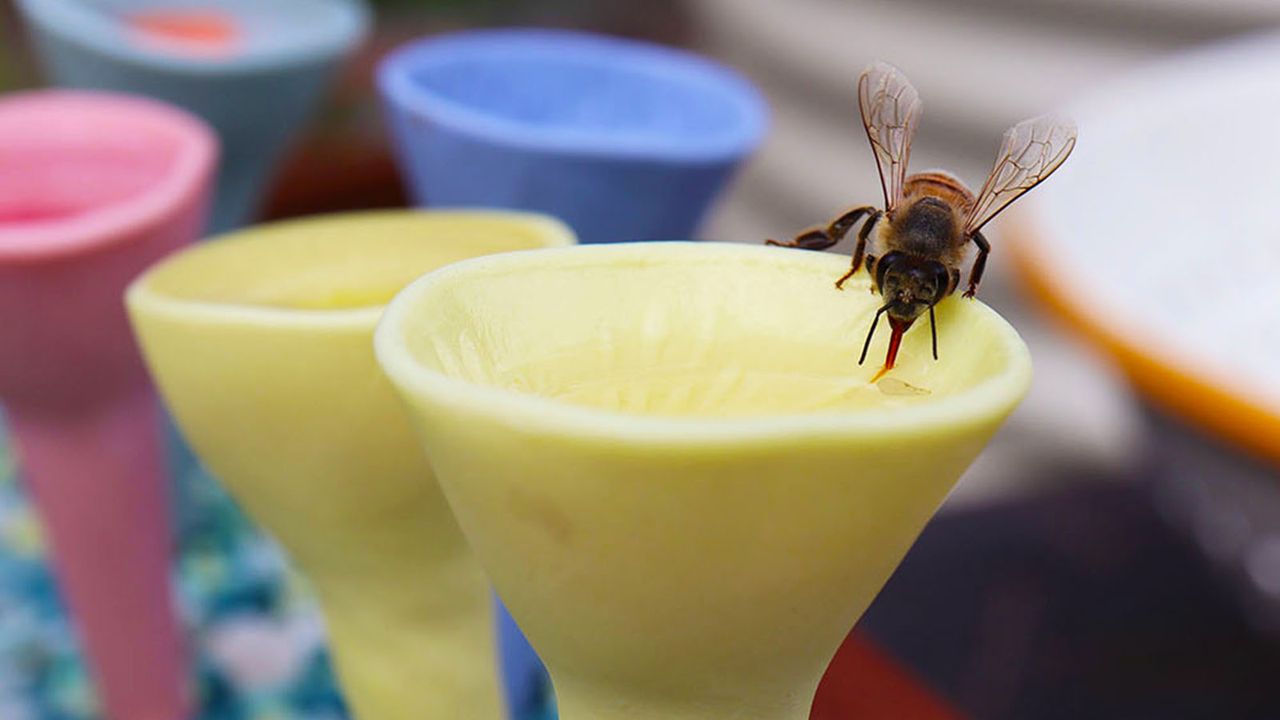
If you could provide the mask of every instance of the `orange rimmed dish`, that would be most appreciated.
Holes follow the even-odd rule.
[[[1280,272],[1280,211],[1273,198],[1280,176],[1280,140],[1271,128],[1274,109],[1280,109],[1280,35],[1266,35],[1196,52],[1134,72],[1077,101],[1069,111],[1079,123],[1081,141],[1072,158],[1046,186],[1011,210],[1006,227],[1015,264],[1032,292],[1051,312],[1117,363],[1144,399],[1152,405],[1275,466],[1280,463]]]

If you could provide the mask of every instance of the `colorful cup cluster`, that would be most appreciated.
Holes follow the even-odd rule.
[[[182,438],[169,437],[124,315],[123,288],[157,260],[206,235],[238,228],[252,219],[276,165],[336,69],[367,31],[371,16],[359,0],[243,0],[218,4],[217,11],[142,0],[19,0],[40,58],[54,83],[72,89],[15,94],[0,101],[0,392],[21,474],[39,509],[60,591],[68,605],[106,717],[123,720],[189,718],[218,691],[194,683],[184,634],[172,593],[171,475],[201,474]],[[372,312],[413,277],[443,262],[510,249],[512,236],[534,245],[632,240],[688,238],[765,130],[766,108],[751,84],[725,68],[682,51],[581,33],[511,30],[458,33],[415,42],[388,55],[377,80],[403,175],[418,206],[487,208],[545,213],[568,223],[499,213],[332,217],[313,226],[267,227],[181,253],[172,263],[216,261],[218,249],[284,242],[293,231],[329,237],[324,253],[299,246],[270,264],[281,271],[245,293],[283,291],[282,297],[245,297],[242,304],[302,303],[251,319],[216,299],[253,274],[230,259],[223,275],[198,273],[169,288],[203,328],[184,340],[178,367],[215,373],[252,358],[215,355],[215,347],[265,349],[276,336],[282,353],[311,352],[338,362],[344,347],[365,346],[361,365],[335,365],[329,378],[380,375],[372,360]],[[342,518],[357,501],[339,494],[306,500],[306,477],[283,466],[249,487],[236,485],[239,469],[216,461],[222,430],[183,423],[180,399],[165,398],[204,459],[250,512],[281,540],[316,587],[333,638],[336,666],[355,711],[367,717],[412,717],[432,696],[430,659],[391,664],[368,661],[396,644],[410,657],[432,626],[408,582],[400,589],[370,558],[422,543],[374,517]],[[513,717],[554,713],[537,658],[500,609],[506,703]],[[347,407],[307,413],[304,397],[324,375],[319,366],[309,379],[284,373],[273,383],[301,382],[281,427],[306,418],[333,433],[352,421]],[[322,266],[344,255],[386,263],[380,287],[344,287],[344,274]],[[382,254],[380,238],[400,234],[439,246],[403,277],[391,272],[404,253]],[[404,620],[378,641],[358,588],[341,579],[366,573],[394,591],[366,608],[380,617]],[[351,524],[350,552],[333,554],[311,527],[310,512]],[[468,701],[479,717],[497,714],[497,689],[479,679]],[[441,596],[454,606],[488,602],[473,592]],[[267,431],[224,414],[217,423],[227,429]],[[315,317],[338,323],[348,339],[321,331]],[[493,665],[487,649],[472,649],[476,663]],[[135,316],[151,318],[145,292]],[[261,489],[275,482],[284,488],[275,499]],[[476,227],[508,223],[512,229],[479,232]],[[347,437],[321,444],[341,452]],[[408,460],[404,472],[428,474]],[[0,440],[0,473],[8,454]],[[485,243],[485,232],[507,238]]]

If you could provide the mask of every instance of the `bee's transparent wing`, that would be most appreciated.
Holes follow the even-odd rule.
[[[885,202],[885,211],[891,212],[901,203],[911,143],[921,110],[921,104],[918,93],[898,69],[886,63],[876,62],[864,71],[858,80],[858,94],[861,117],[878,166]]]
[[[1066,117],[1045,115],[1020,122],[1006,131],[994,166],[966,219],[965,228],[966,235],[976,232],[1012,202],[1044,180],[1064,162],[1075,146],[1077,135],[1075,123]]]

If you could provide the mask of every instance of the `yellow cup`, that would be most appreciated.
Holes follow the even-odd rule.
[[[805,720],[823,671],[839,645],[953,485],[1027,390],[1032,369],[1024,343],[998,315],[977,301],[952,299],[937,308],[940,361],[932,361],[928,331],[907,334],[897,369],[875,385],[869,381],[878,366],[859,367],[855,360],[877,304],[862,275],[842,293],[832,288],[848,261],[834,255],[730,244],[647,243],[544,250],[467,261],[430,273],[392,300],[375,335],[378,359],[406,399],[443,489],[468,540],[508,607],[548,666],[564,720]]]
[[[385,303],[411,279],[449,262],[486,253],[573,244],[572,232],[558,222],[535,214],[396,211],[340,215],[260,226],[187,249],[152,267],[127,290],[128,311],[148,364],[176,422],[201,459],[255,519],[277,537],[316,589],[327,623],[338,676],[355,715],[368,720],[439,718],[481,720],[501,718],[488,584],[465,545],[411,429],[403,407],[374,360],[372,335]]]

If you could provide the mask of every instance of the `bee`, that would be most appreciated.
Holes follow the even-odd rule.
[[[803,230],[789,244],[767,239],[766,244],[810,250],[826,250],[842,240],[862,220],[849,271],[834,283],[837,290],[865,264],[872,281],[872,290],[885,300],[874,316],[858,364],[863,364],[881,316],[887,314],[892,333],[884,364],[872,383],[894,367],[901,337],[924,312],[929,312],[934,360],[938,357],[934,305],[955,292],[961,281],[960,267],[971,244],[977,249],[963,297],[973,298],[982,277],[991,246],[980,231],[992,218],[1055,171],[1067,158],[1076,144],[1076,127],[1069,119],[1048,115],[1025,120],[1006,131],[992,171],[976,196],[952,174],[936,170],[906,175],[911,144],[922,107],[917,91],[896,67],[876,61],[860,75],[857,86],[860,115],[878,167],[884,199],[883,210],[868,205],[848,210],[826,225]]]

